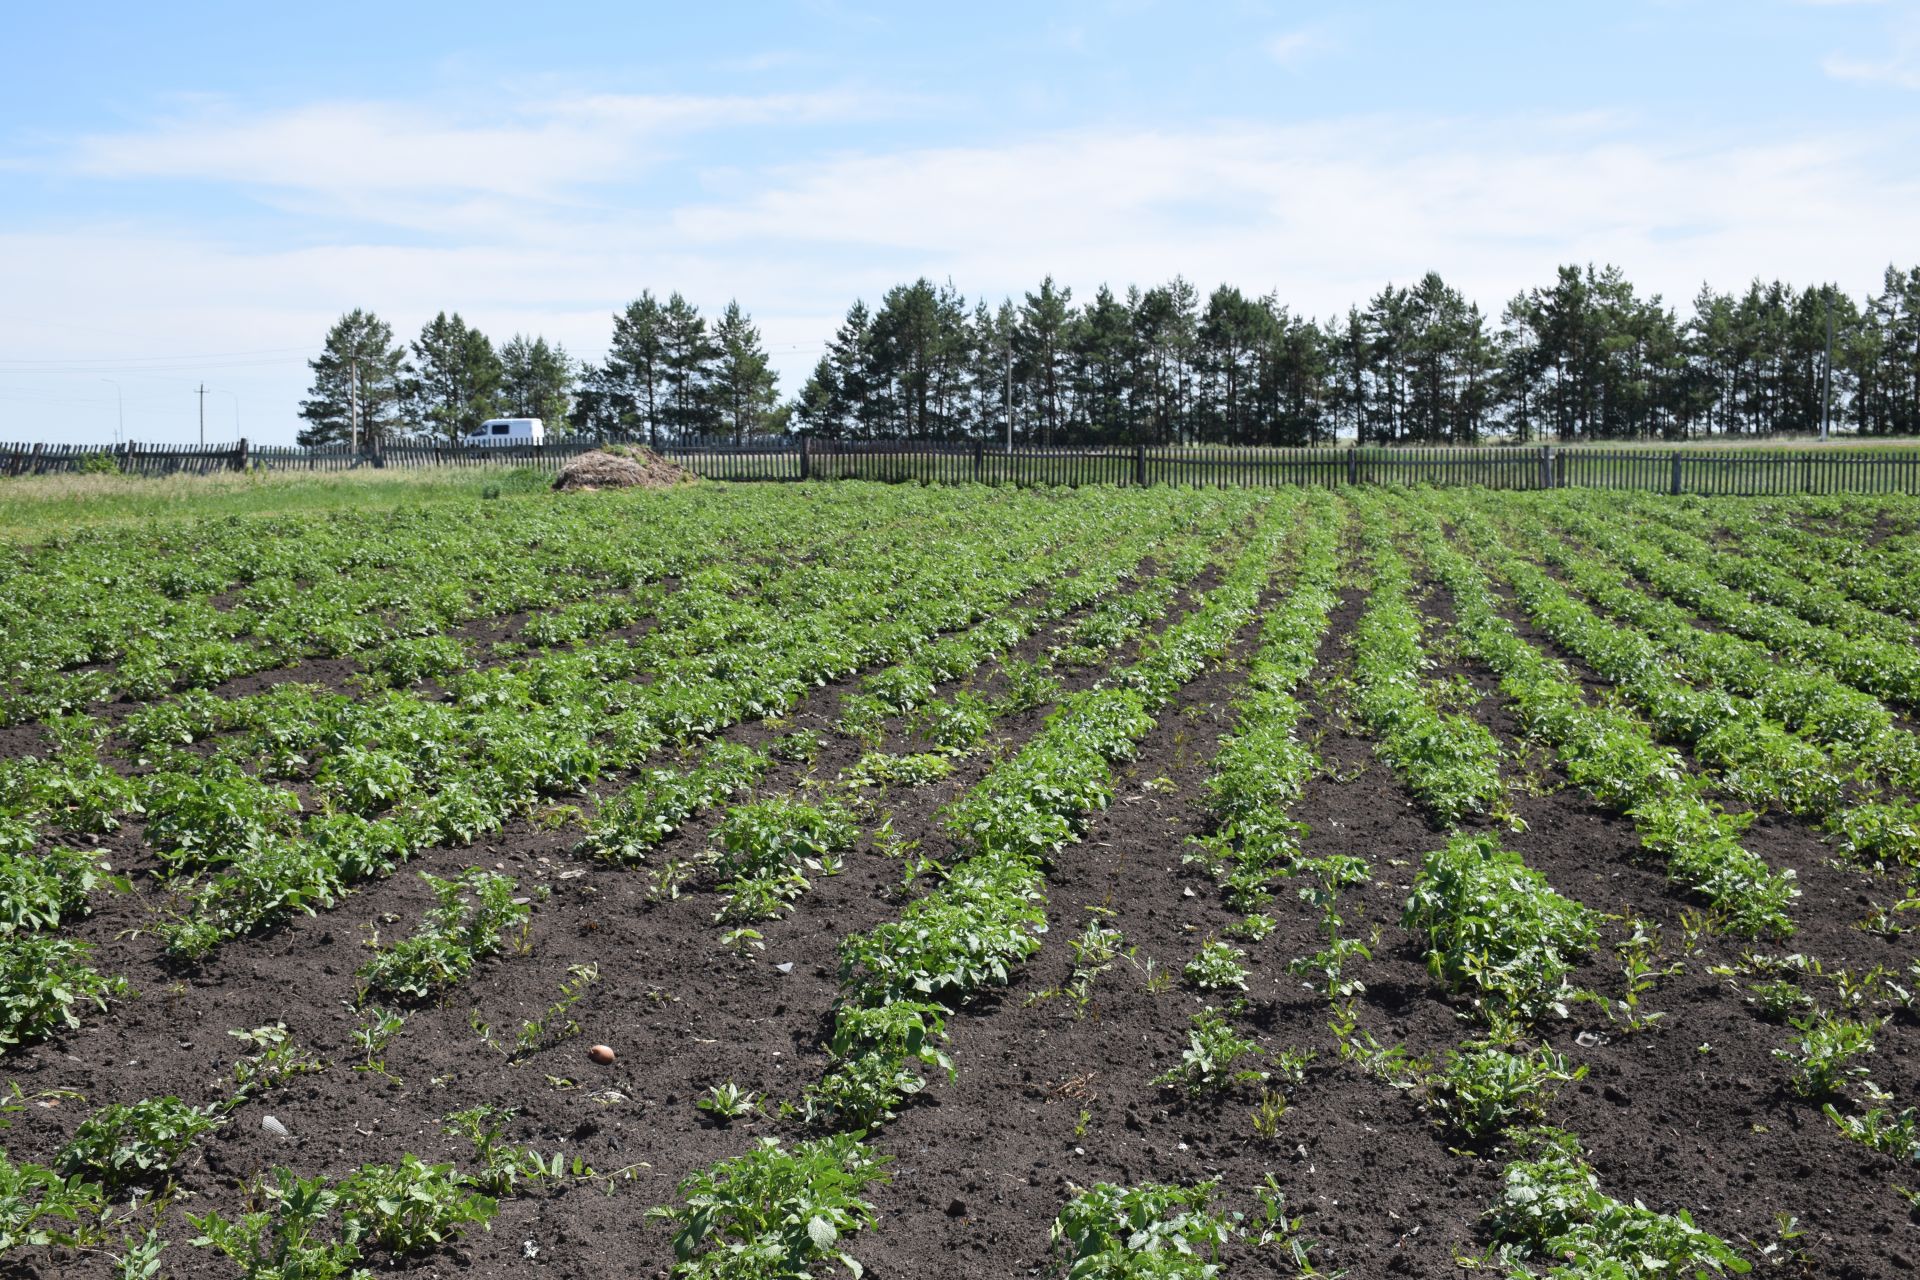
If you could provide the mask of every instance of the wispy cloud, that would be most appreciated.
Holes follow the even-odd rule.
[[[1920,90],[1920,58],[1914,51],[1903,51],[1893,57],[1879,60],[1864,60],[1831,55],[1822,60],[1822,70],[1833,78],[1850,81],[1886,84],[1909,90]]]
[[[1920,90],[1920,11],[1902,13],[1890,23],[1880,53],[1867,57],[1832,54],[1822,60],[1822,70],[1834,79],[1873,84],[1883,84],[1910,90]]]
[[[1307,27],[1272,35],[1265,43],[1265,51],[1272,61],[1284,67],[1296,66],[1312,55],[1331,47],[1331,41],[1323,29],[1318,27]]]
[[[80,138],[61,164],[75,173],[102,178],[183,178],[346,196],[356,193],[485,193],[535,199],[580,186],[632,179],[634,166],[652,161],[668,141],[702,131],[852,119],[881,112],[887,105],[855,91],[814,93],[724,96],[599,94],[517,103],[478,121],[413,103],[373,101],[320,103],[260,117],[219,105],[142,130]]]
[[[242,350],[312,343],[341,309],[370,305],[408,334],[440,308],[457,309],[490,332],[539,331],[592,358],[605,348],[609,313],[644,288],[681,290],[709,309],[737,296],[763,326],[787,391],[794,390],[849,301],[922,273],[996,300],[1052,274],[1083,296],[1099,283],[1151,283],[1181,272],[1206,287],[1228,280],[1320,317],[1433,268],[1492,310],[1566,261],[1618,262],[1638,285],[1684,306],[1703,279],[1728,288],[1759,275],[1873,288],[1888,257],[1910,246],[1920,175],[1902,161],[1920,139],[1892,125],[1754,141],[1741,135],[1673,137],[1630,116],[1361,116],[1307,123],[1223,123],[1150,130],[1103,127],[1030,133],[988,143],[830,151],[809,139],[778,164],[736,157],[726,183],[712,180],[707,152],[682,157],[671,144],[695,132],[867,109],[864,100],[834,95],[685,99],[617,96],[561,98],[475,122],[405,104],[320,105],[260,119],[195,120],[86,144],[72,165],[109,177],[187,174],[299,212],[270,235],[230,240],[137,217],[0,235],[0,348],[49,357],[98,352],[90,325],[108,315],[129,331],[192,336],[191,351]],[[281,409],[277,440],[306,380],[297,357],[246,394]]]

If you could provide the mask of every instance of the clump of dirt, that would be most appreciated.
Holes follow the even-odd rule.
[[[691,472],[669,461],[647,448],[610,445],[581,454],[562,469],[553,487],[565,491],[634,487],[665,488],[694,481],[697,477]]]

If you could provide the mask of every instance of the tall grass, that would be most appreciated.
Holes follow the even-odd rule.
[[[204,476],[180,475],[150,478],[112,475],[61,475],[0,479],[0,540],[33,542],[78,529],[161,520],[348,510],[382,510],[430,502],[481,497],[490,488],[514,494],[534,487],[516,475],[490,469],[416,468],[323,473],[220,473]]]

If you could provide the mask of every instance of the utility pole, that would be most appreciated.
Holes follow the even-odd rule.
[[[207,390],[203,382],[198,388],[199,406],[199,443],[203,448],[205,444],[205,397]]]
[[[1004,398],[1006,421],[1006,453],[1011,456],[1013,444],[1013,413],[1011,395],[1011,346],[1010,341],[1006,351]]]
[[[357,456],[359,449],[358,423],[359,419],[358,392],[358,368],[357,357],[351,361],[350,385],[350,437],[352,452]]]
[[[1821,427],[1821,441],[1828,440],[1830,431],[1833,347],[1834,328],[1833,323],[1833,292],[1830,284],[1826,291],[1826,311],[1827,333],[1825,366],[1823,376],[1823,397]]]

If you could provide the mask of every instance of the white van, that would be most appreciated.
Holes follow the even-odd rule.
[[[537,418],[496,418],[484,422],[463,438],[462,444],[483,447],[539,445],[545,442],[544,420]]]

